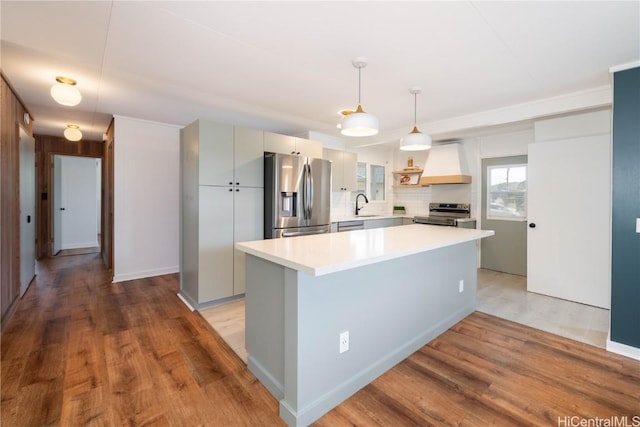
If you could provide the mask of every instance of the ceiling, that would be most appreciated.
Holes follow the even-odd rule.
[[[610,85],[609,67],[640,60],[640,2],[581,2],[425,2],[270,2],[235,2],[16,1],[1,0],[1,69],[34,118],[35,134],[61,135],[67,123],[79,124],[86,139],[101,139],[113,114],[183,126],[199,118],[295,135],[311,130],[338,137],[339,109],[355,109],[358,96],[358,74],[350,60],[366,56],[368,64],[362,71],[362,106],[380,120],[381,133],[367,142],[389,142],[410,131],[413,121],[414,98],[407,90],[412,86],[422,86],[422,94],[417,97],[417,121],[422,131],[429,132],[430,123]],[[58,74],[76,79],[84,100],[75,108],[56,105],[48,92]]]

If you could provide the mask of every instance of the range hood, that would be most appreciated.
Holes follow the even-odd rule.
[[[441,184],[466,184],[471,183],[471,177],[468,173],[467,163],[464,160],[464,154],[460,143],[450,143],[439,145],[434,144],[430,150],[420,182],[422,186]]]

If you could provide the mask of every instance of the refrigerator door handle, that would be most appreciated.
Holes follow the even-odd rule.
[[[306,162],[303,166],[302,190],[302,203],[303,219],[308,221],[308,193],[309,189],[308,184],[308,174]]]
[[[313,214],[313,209],[314,187],[313,176],[312,174],[310,165],[307,165],[308,171],[308,184],[309,186],[307,208],[308,206],[308,219],[311,219]]]

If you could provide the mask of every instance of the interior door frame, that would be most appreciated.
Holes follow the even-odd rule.
[[[54,212],[53,207],[54,194],[55,189],[52,180],[55,156],[69,156],[91,158],[101,160],[100,165],[101,169],[100,174],[100,190],[102,195],[100,202],[100,225],[99,229],[101,230],[100,245],[102,249],[104,242],[104,227],[106,226],[103,212],[104,204],[104,178],[105,174],[104,169],[105,167],[104,156],[99,156],[50,151],[46,160],[47,168],[45,187],[49,189],[50,197],[50,201],[45,209],[45,214],[47,218],[48,228],[49,232],[47,237],[46,252],[46,257],[54,257],[53,250],[53,240],[54,236],[53,221]]]
[[[19,232],[20,250],[20,282],[19,295],[22,297],[35,277],[35,265],[37,249],[37,204],[36,197],[37,191],[36,162],[37,156],[35,139],[22,124],[19,124],[18,129],[19,146],[18,150],[19,166],[18,174],[19,178],[19,220],[20,228]],[[27,138],[31,146],[30,148],[31,162],[30,167],[32,168],[31,175],[32,188],[30,190],[32,199],[27,213],[23,204],[23,161],[22,157],[23,153],[23,138]],[[30,217],[29,223],[31,228],[31,234],[34,239],[30,242],[32,251],[28,261],[24,258],[25,252],[23,245],[27,242],[23,241],[25,233],[24,227],[26,218],[25,215]],[[33,263],[29,268],[28,274],[32,277],[24,277],[25,267],[25,262]]]

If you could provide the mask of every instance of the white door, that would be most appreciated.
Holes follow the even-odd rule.
[[[75,156],[62,156],[61,180],[63,209],[62,214],[62,249],[92,248],[98,246],[98,227],[96,214],[98,199],[97,194],[98,190],[95,158]]]
[[[62,248],[62,216],[64,212],[64,208],[62,200],[63,199],[62,176],[62,160],[60,156],[53,156],[53,167],[52,171],[53,179],[52,178],[53,186],[52,190],[53,200],[53,238],[51,255],[56,255]]]
[[[20,200],[20,259],[21,277],[20,295],[22,296],[35,275],[36,242],[35,241],[35,215],[36,211],[35,188],[35,140],[20,127],[20,168],[19,172]]]
[[[527,276],[527,229],[526,225],[527,205],[527,156],[511,156],[507,157],[482,159],[482,190],[481,219],[482,229],[495,230],[495,235],[490,238],[481,240],[481,267],[487,269],[523,276]]]
[[[586,137],[530,144],[528,149],[529,173],[528,206],[528,234],[527,259],[528,275],[527,286],[529,291],[609,309],[610,305],[610,192],[611,180],[609,135],[596,135]]]

